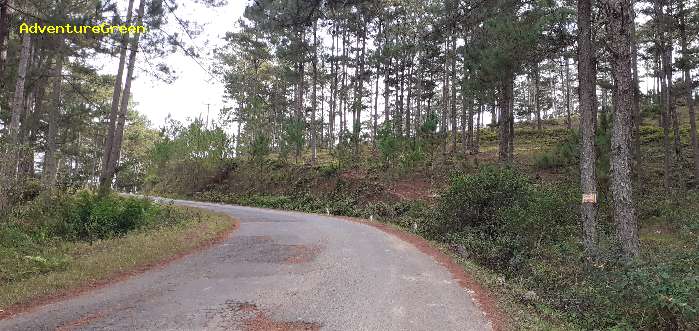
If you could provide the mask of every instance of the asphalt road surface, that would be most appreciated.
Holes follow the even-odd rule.
[[[326,216],[177,200],[177,204],[199,207],[229,214],[241,221],[240,228],[220,244],[178,260],[161,269],[153,270],[106,287],[55,303],[49,304],[0,322],[0,330],[313,330],[488,330],[493,328],[467,291],[460,287],[447,269],[409,243],[368,225]]]

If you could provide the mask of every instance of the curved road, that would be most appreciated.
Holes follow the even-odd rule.
[[[241,221],[240,228],[219,245],[176,261],[161,269],[150,271],[113,285],[45,306],[0,322],[0,330],[265,330],[486,330],[493,329],[467,291],[459,286],[446,269],[412,245],[369,225],[317,215],[177,200],[176,203],[226,213]]]

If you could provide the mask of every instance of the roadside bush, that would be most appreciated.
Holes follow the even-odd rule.
[[[510,169],[504,169],[489,166],[481,168],[480,172],[474,175],[459,176],[452,178],[451,184],[439,201],[439,210],[442,221],[440,227],[442,233],[457,232],[472,228],[478,228],[484,232],[493,234],[499,227],[501,220],[500,213],[509,207],[514,207],[525,202],[533,187],[526,177]]]
[[[89,191],[82,191],[73,195],[65,194],[40,197],[26,204],[15,207],[3,222],[20,227],[22,231],[36,238],[59,238],[67,240],[85,240],[89,241],[122,235],[150,224],[155,217],[160,211],[160,207],[147,199],[131,197],[126,198],[115,195],[101,197]]]
[[[158,207],[149,200],[142,198],[125,198],[114,195],[99,197],[92,193],[84,191],[72,198],[68,205],[70,209],[66,211],[65,220],[65,232],[58,232],[60,236],[71,239],[84,240],[91,240],[102,239],[122,235],[145,226],[150,222],[158,211]]]
[[[23,279],[32,275],[61,269],[69,262],[68,257],[59,248],[62,241],[92,241],[125,235],[130,232],[145,228],[175,225],[183,220],[194,219],[193,215],[183,215],[167,206],[160,206],[146,199],[131,197],[126,198],[115,195],[100,197],[88,191],[84,191],[74,194],[59,193],[52,195],[42,195],[31,201],[14,207],[0,218],[0,281],[11,281]]]
[[[528,260],[537,252],[537,248],[558,241],[574,233],[576,214],[571,205],[576,202],[574,192],[570,190],[535,186],[525,175],[508,168],[484,167],[477,174],[454,177],[448,190],[442,196],[438,204],[438,220],[435,225],[440,236],[449,242],[463,246],[476,260],[493,269],[512,275],[528,266]]]

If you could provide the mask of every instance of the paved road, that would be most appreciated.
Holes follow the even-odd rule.
[[[176,203],[228,213],[241,221],[241,228],[219,245],[177,261],[162,269],[151,271],[107,287],[59,302],[47,305],[9,320],[0,321],[0,330],[240,330],[486,330],[492,328],[466,290],[460,287],[447,270],[409,243],[368,225],[322,216],[198,202],[176,201]]]

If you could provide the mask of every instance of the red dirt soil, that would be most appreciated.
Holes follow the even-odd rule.
[[[431,184],[424,179],[415,178],[415,179],[403,181],[399,181],[387,189],[387,192],[391,195],[403,200],[419,200],[428,201],[433,198],[431,190]]]
[[[72,298],[94,290],[106,287],[152,270],[161,269],[173,262],[192,254],[202,251],[215,245],[227,239],[233,232],[239,228],[240,222],[231,216],[225,215],[233,222],[232,226],[228,229],[217,236],[211,239],[201,243],[197,246],[185,252],[182,252],[164,259],[160,261],[139,266],[131,270],[116,273],[104,279],[85,283],[84,285],[74,289],[70,289],[46,296],[33,299],[29,302],[12,305],[0,312],[0,320],[7,319],[21,313],[26,313],[45,305]],[[91,320],[99,317],[87,316]],[[81,324],[70,324],[77,327]],[[78,320],[73,323],[78,323],[82,320]]]

